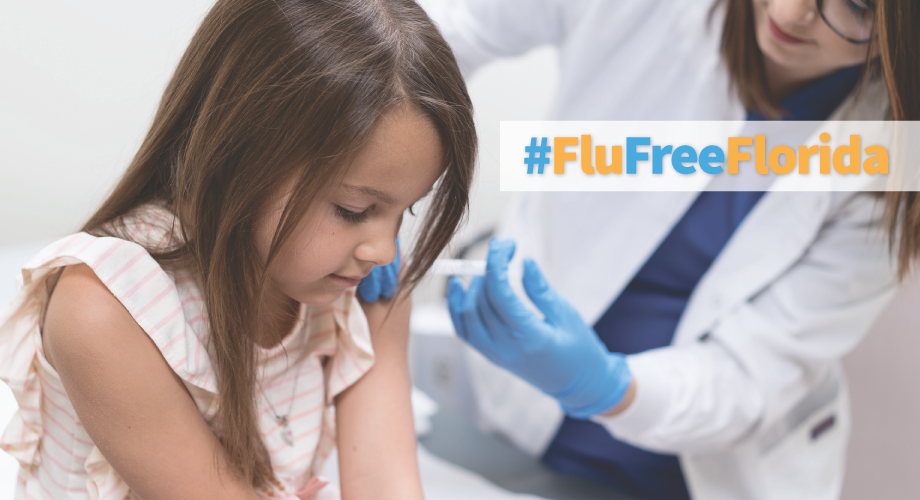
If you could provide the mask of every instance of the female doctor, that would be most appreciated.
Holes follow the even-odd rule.
[[[517,197],[499,227],[500,239],[490,243],[487,274],[464,288],[457,280],[450,284],[449,305],[458,334],[483,355],[474,361],[474,382],[483,422],[557,470],[602,481],[641,499],[836,499],[840,493],[850,421],[846,387],[838,360],[855,346],[893,295],[893,273],[880,223],[883,210],[877,197],[855,193],[713,192],[701,193],[527,193]],[[915,0],[668,0],[433,0],[426,3],[467,74],[492,59],[520,54],[545,43],[560,49],[561,81],[552,117],[559,120],[741,120],[746,119],[853,120],[916,119],[920,80],[914,68],[920,45],[920,10]],[[525,295],[542,314],[523,305]],[[519,267],[513,256],[527,256]]]

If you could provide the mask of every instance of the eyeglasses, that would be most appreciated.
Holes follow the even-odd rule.
[[[867,0],[816,0],[817,9],[825,23],[836,33],[847,41],[856,44],[866,44],[871,42],[874,19],[874,6]]]

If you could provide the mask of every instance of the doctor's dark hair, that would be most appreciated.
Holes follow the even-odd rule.
[[[470,98],[450,47],[422,9],[413,0],[219,0],[201,23],[167,88],[149,131],[122,179],[82,230],[92,234],[129,238],[119,221],[145,203],[164,206],[176,215],[181,240],[169,249],[147,249],[163,265],[186,267],[194,274],[202,290],[209,324],[209,346],[216,368],[220,401],[216,425],[226,455],[242,478],[259,487],[274,479],[256,417],[256,349],[254,337],[264,305],[266,275],[302,217],[313,209],[313,201],[340,182],[351,159],[383,116],[399,106],[409,106],[430,122],[439,135],[444,150],[444,171],[437,183],[417,241],[401,283],[401,294],[413,289],[451,238],[466,213],[477,145]],[[273,237],[266,263],[260,259],[253,240],[254,226],[271,198],[291,179],[297,181]]]
[[[893,120],[920,121],[920,36],[920,3],[915,0],[879,0],[876,13],[878,36],[879,59],[888,90]],[[920,257],[920,192],[893,191],[886,194],[886,205],[892,249],[897,257],[899,279],[903,279],[910,273],[912,266]]]
[[[920,44],[920,0],[874,0],[875,20],[874,35],[870,44],[867,76],[873,77],[878,75],[883,78],[888,91],[890,115],[891,120],[920,121]],[[757,45],[752,0],[716,0],[713,10],[724,5],[726,12],[721,43],[721,51],[734,85],[738,91],[743,104],[749,109],[756,109],[773,118],[782,117],[783,111],[767,88],[762,53]],[[897,261],[898,275],[903,280],[910,272],[912,267],[920,258],[920,193],[913,191],[893,191],[885,194],[887,222],[892,251]]]

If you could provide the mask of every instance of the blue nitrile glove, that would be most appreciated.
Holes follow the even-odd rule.
[[[490,242],[485,276],[474,277],[467,291],[457,278],[452,278],[449,288],[448,303],[452,319],[459,336],[496,364],[510,371],[558,400],[566,414],[579,418],[585,418],[608,411],[621,402],[633,379],[623,355],[609,352],[591,327],[587,325],[573,306],[549,285],[536,263],[531,259],[524,259],[523,286],[529,298],[544,315],[544,320],[527,307],[514,292],[508,280],[508,265],[516,249],[513,240],[494,240]]]
[[[375,266],[369,275],[362,279],[357,288],[360,298],[366,302],[374,302],[381,298],[386,299],[392,298],[395,294],[398,288],[398,279],[401,263],[399,238],[396,239],[397,255],[393,262],[384,266]]]

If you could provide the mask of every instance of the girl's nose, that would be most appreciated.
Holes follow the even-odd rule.
[[[358,245],[355,255],[357,259],[368,262],[372,262],[374,265],[383,266],[389,264],[395,260],[397,253],[396,237],[388,232],[384,234],[370,238]]]
[[[771,0],[772,7],[769,11],[770,16],[779,24],[808,24],[815,20],[817,16],[817,8],[815,0]]]

